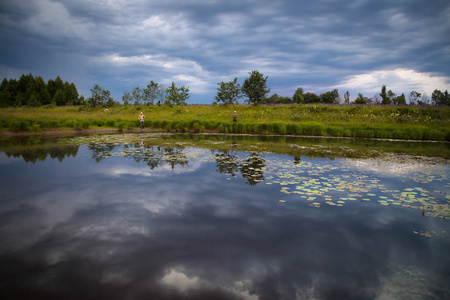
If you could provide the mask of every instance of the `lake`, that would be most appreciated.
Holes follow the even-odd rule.
[[[450,299],[450,186],[449,173],[450,145],[445,143],[261,136],[141,134],[112,134],[53,138],[41,136],[0,139],[0,297],[4,299],[418,299]]]

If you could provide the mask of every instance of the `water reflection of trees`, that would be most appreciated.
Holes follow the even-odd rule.
[[[143,162],[147,164],[152,170],[158,167],[161,167],[165,165],[169,165],[173,171],[176,165],[184,167],[188,165],[189,159],[185,153],[183,147],[165,147],[157,146],[153,147],[140,145],[140,147],[134,146],[136,147],[131,147],[126,144],[123,153],[124,157],[130,158],[139,163]]]
[[[6,157],[21,158],[28,163],[30,162],[34,164],[34,163],[38,161],[45,161],[49,157],[52,159],[56,159],[61,162],[66,158],[71,156],[76,157],[79,149],[79,145],[59,145],[57,146],[48,146],[40,148],[29,148],[14,150],[7,150],[3,152],[8,156]]]
[[[217,169],[216,170],[220,173],[231,174],[234,178],[239,170],[239,167],[238,158],[234,152],[227,150],[222,150],[215,154],[215,157]]]
[[[219,150],[215,155],[216,165],[217,169],[216,170],[220,173],[231,174],[229,175],[235,176],[240,171],[241,175],[246,179],[248,184],[253,186],[262,181],[264,181],[264,172],[263,170],[266,165],[264,159],[259,154],[255,153],[250,154],[247,158],[243,159],[239,158],[234,151],[224,150]]]
[[[265,160],[260,156],[256,153],[253,153],[242,163],[241,168],[241,173],[243,177],[247,179],[247,183],[250,185],[255,185],[260,182],[264,180],[264,176],[263,169],[265,166]]]
[[[89,143],[86,148],[92,152],[92,158],[98,163],[102,161],[103,159],[111,157],[112,150],[113,151],[116,147],[117,146],[111,143]]]

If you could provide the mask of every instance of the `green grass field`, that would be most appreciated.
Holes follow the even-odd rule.
[[[142,111],[146,117],[145,127],[157,130],[185,132],[194,132],[217,131],[223,133],[247,133],[289,135],[323,136],[371,138],[427,140],[450,141],[450,111],[448,107],[443,108],[410,106],[399,107],[393,106],[293,105],[269,106],[262,105],[258,106],[247,105],[223,106],[194,105],[168,107],[170,106],[121,106],[109,108],[63,107],[33,108],[6,108],[0,110],[0,132],[40,132],[57,128],[61,130],[84,130],[96,128],[127,129],[139,129],[138,114]],[[238,116],[238,122],[232,122],[232,114],[236,109]]]

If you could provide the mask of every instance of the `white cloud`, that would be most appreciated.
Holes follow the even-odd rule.
[[[163,285],[173,288],[181,292],[185,292],[192,289],[199,289],[203,287],[213,287],[217,285],[207,279],[203,279],[199,277],[195,276],[189,276],[180,271],[172,268],[167,271],[165,276],[158,281]],[[221,287],[229,292],[239,296],[243,299],[254,300],[260,298],[256,295],[250,294],[250,289],[253,283],[249,280],[245,280],[243,281],[237,281],[232,283],[228,286]]]
[[[400,69],[375,71],[363,74],[355,75],[351,77],[341,84],[334,87],[336,88],[358,90],[364,94],[371,95],[380,92],[383,85],[386,85],[387,89],[399,94],[404,93],[406,95],[413,90],[430,95],[435,89],[446,90],[450,89],[450,78],[431,73],[422,73],[411,69],[399,68]]]
[[[187,291],[189,289],[201,288],[201,279],[197,277],[193,276],[194,277],[189,277],[187,276],[183,273],[173,269],[170,269],[167,273],[160,281],[161,284],[169,286],[175,288],[180,291],[183,292]]]

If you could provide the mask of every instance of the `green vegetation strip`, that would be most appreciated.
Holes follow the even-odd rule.
[[[223,133],[244,133],[290,135],[370,138],[420,140],[450,141],[450,112],[448,107],[443,108],[410,106],[406,107],[384,106],[300,105],[260,106],[243,105],[219,106],[198,105],[186,106],[153,106],[120,106],[109,108],[89,109],[85,107],[18,108],[7,108],[0,110],[0,132],[39,132],[56,128],[63,130],[71,129],[80,130],[99,128],[109,128],[118,130],[139,128],[138,114],[142,111],[146,117],[144,127],[156,130],[176,132],[204,132],[213,131]],[[232,122],[232,115],[235,110],[238,115],[237,122]]]

